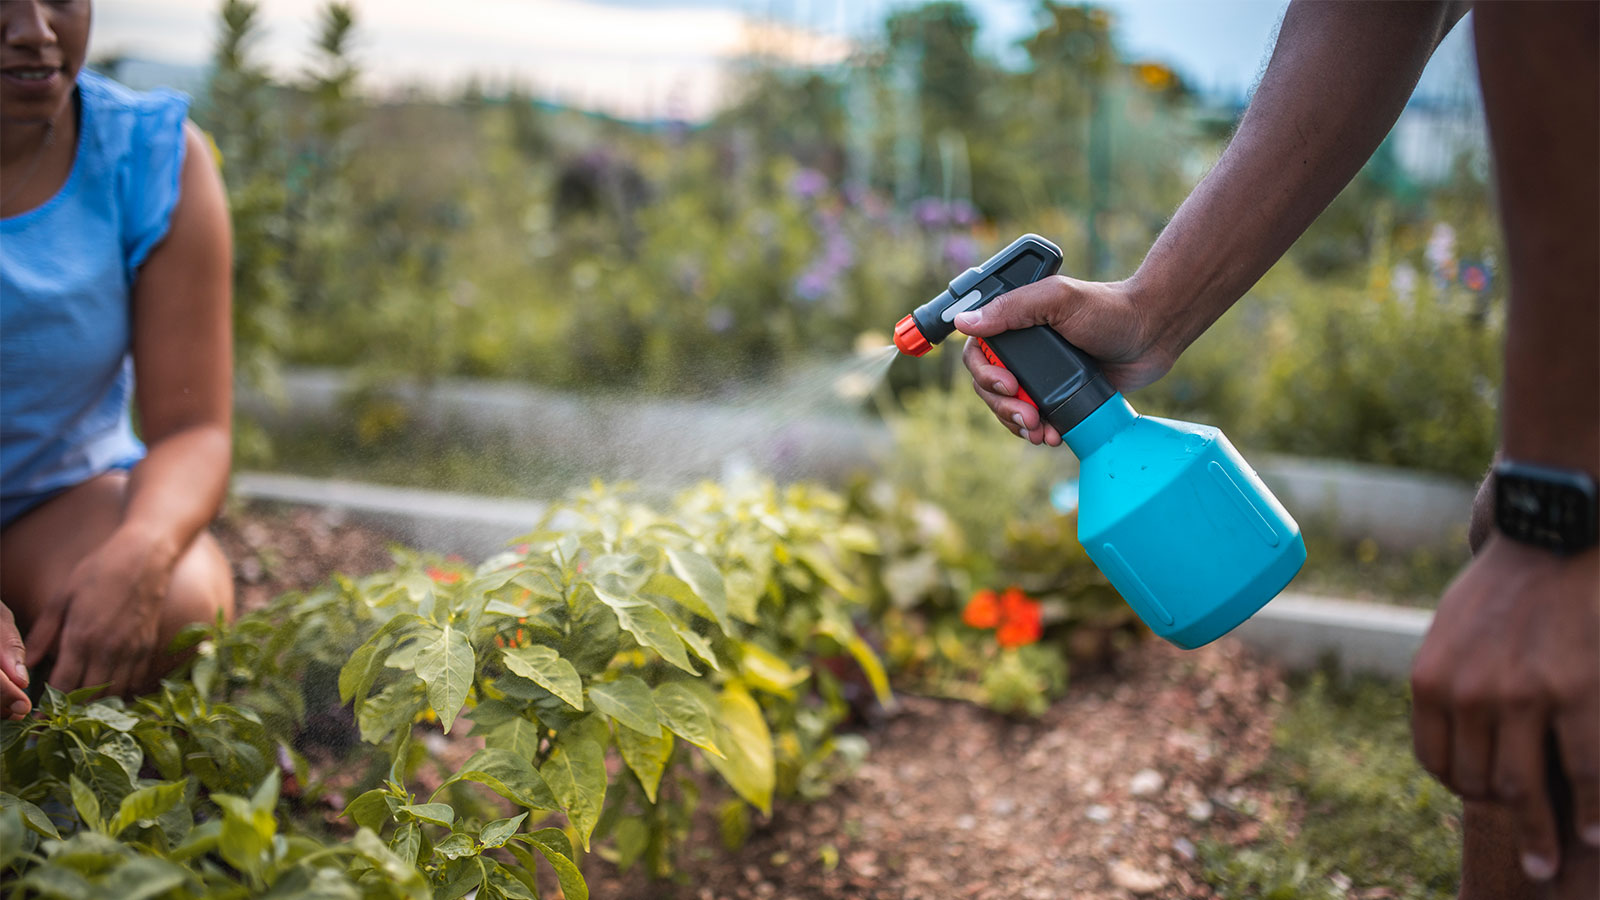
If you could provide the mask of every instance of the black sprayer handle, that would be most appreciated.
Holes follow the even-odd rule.
[[[1052,327],[1041,325],[999,333],[980,342],[990,362],[1006,367],[1017,379],[1026,399],[1039,409],[1042,417],[1064,435],[1115,393],[1092,358],[1072,345]],[[949,284],[948,290],[912,313],[919,330],[930,343],[938,343],[954,331],[954,316],[964,311],[980,308],[1006,292],[1056,274],[1062,262],[1061,250],[1049,240],[1027,233],[979,266],[967,270]]]

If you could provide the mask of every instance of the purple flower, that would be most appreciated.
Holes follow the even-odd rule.
[[[797,296],[806,301],[815,301],[827,294],[832,282],[827,272],[818,267],[813,267],[800,275],[795,284],[794,289]]]
[[[949,221],[949,215],[945,204],[941,199],[933,197],[925,197],[918,200],[913,204],[912,211],[913,218],[923,227],[931,229],[942,226]]]
[[[964,200],[954,200],[948,206],[949,221],[954,225],[964,227],[972,225],[977,219],[977,213],[974,207],[968,202]]]
[[[808,168],[802,168],[791,177],[789,185],[789,190],[792,196],[802,199],[812,199],[822,194],[828,187],[828,179],[823,173],[817,170]]]
[[[949,235],[943,240],[942,256],[947,267],[952,270],[963,270],[975,264],[979,259],[980,249],[976,240],[969,235],[958,233]]]

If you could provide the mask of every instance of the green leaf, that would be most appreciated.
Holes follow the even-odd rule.
[[[724,755],[716,742],[716,725],[712,707],[703,696],[682,682],[666,682],[655,689],[654,698],[659,715],[666,727],[683,739],[704,749],[713,755],[720,757]]]
[[[32,850],[31,844],[37,844],[37,838],[28,834],[28,830],[24,823],[21,811],[14,802],[0,809],[0,871],[10,868],[15,859],[28,853]]]
[[[709,665],[712,670],[721,672],[721,666],[711,645],[706,639],[694,631],[689,626],[674,622],[673,626],[675,632],[695,655]]]
[[[544,730],[541,725],[522,716],[518,716],[491,729],[484,737],[486,746],[506,750],[523,759],[532,759],[537,755],[541,738]]]
[[[18,883],[20,887],[31,891],[42,897],[59,898],[66,900],[93,900],[101,896],[98,889],[79,873],[61,866],[49,864],[32,868]],[[25,891],[19,891],[18,895],[24,895]]]
[[[270,811],[252,808],[251,804],[242,798],[225,794],[214,794],[210,797],[224,812],[218,848],[226,861],[236,869],[251,875],[258,875],[264,867],[266,855],[276,832],[275,818]]]
[[[434,846],[435,853],[451,860],[474,855],[478,852],[475,840],[467,834],[460,832],[454,832]]]
[[[8,793],[0,792],[0,810],[7,810],[17,806],[23,820],[29,828],[39,834],[59,840],[61,836],[52,821],[38,806]]]
[[[651,803],[655,803],[658,787],[664,770],[673,750],[673,737],[670,732],[660,733],[654,738],[629,728],[620,728],[616,735],[617,744],[624,761],[639,779]]]
[[[475,671],[475,655],[466,634],[447,623],[423,643],[417,657],[416,674],[427,684],[429,701],[440,719],[444,732],[448,733],[458,713],[464,705]]]
[[[772,796],[775,784],[775,759],[771,734],[759,705],[741,684],[731,681],[719,699],[717,744],[726,754],[725,758],[712,757],[710,762],[737,793],[766,814],[770,814]]]
[[[558,807],[559,793],[552,793],[554,786],[534,768],[529,756],[523,756],[502,748],[487,747],[476,752],[462,765],[461,769],[441,785],[435,796],[447,786],[458,781],[470,781],[483,784],[504,798],[533,810],[550,810]]]
[[[760,624],[759,605],[767,584],[767,577],[744,568],[733,568],[725,576],[730,615],[749,624]]]
[[[340,817],[348,817],[360,827],[364,827],[380,833],[384,826],[392,817],[389,805],[389,793],[382,789],[373,789],[365,792],[349,803],[341,813]]]
[[[377,694],[359,702],[357,721],[362,741],[375,744],[380,743],[396,730],[409,725],[417,715],[419,704],[418,689],[415,682],[406,680],[389,685]]]
[[[625,871],[631,867],[649,846],[649,829],[645,822],[637,818],[630,817],[618,822],[614,837],[614,845],[617,855],[616,866]]]
[[[118,812],[109,826],[108,833],[115,836],[131,825],[157,819],[184,798],[187,781],[177,781],[148,786],[131,792],[122,799]]]
[[[338,678],[339,695],[341,704],[347,704],[357,697],[364,697],[370,690],[371,686],[382,666],[380,658],[380,648],[384,643],[375,635],[356,649],[347,662],[341,667]]]
[[[643,601],[624,594],[619,594],[592,584],[594,592],[615,614],[619,625],[631,634],[641,645],[656,651],[671,664],[692,674],[699,674],[690,661],[670,619],[661,610]]]
[[[597,709],[629,728],[651,737],[660,737],[661,728],[651,690],[641,679],[632,675],[623,675],[611,682],[591,683],[588,696]]]
[[[580,836],[585,850],[589,850],[589,839],[603,807],[607,784],[604,750],[598,742],[584,737],[558,742],[540,772]]]
[[[515,834],[522,823],[529,814],[525,812],[514,817],[496,820],[483,826],[478,839],[484,846],[497,848],[502,846]]]
[[[491,598],[485,606],[485,612],[503,616],[520,618],[529,615],[529,610],[496,598]]]
[[[99,721],[119,732],[129,732],[140,722],[138,718],[110,704],[114,701],[100,701],[85,708],[83,714],[85,718]]]
[[[74,774],[69,776],[69,787],[72,800],[79,817],[88,828],[98,831],[102,829],[102,822],[99,802],[94,792]]]
[[[504,659],[507,669],[520,676],[530,679],[555,695],[580,712],[584,708],[582,680],[574,666],[553,648],[542,645],[527,646],[504,650]]]
[[[725,633],[731,628],[728,612],[729,604],[727,589],[723,574],[708,558],[694,551],[683,549],[667,549],[666,554],[670,565],[675,575],[690,587],[699,601],[700,610],[690,606],[695,612],[714,620]]]
[[[482,883],[486,875],[482,860],[474,855],[469,858],[446,863],[439,872],[445,882],[433,891],[433,900],[456,900],[464,896]]]
[[[421,804],[409,804],[400,806],[397,811],[410,814],[414,819],[448,828],[452,827],[454,823],[454,810],[449,804],[430,802]]]
[[[565,900],[589,900],[588,888],[575,861],[575,855],[567,836],[558,828],[545,828],[531,834],[518,836],[518,841],[524,841],[540,852],[555,871]],[[507,846],[525,867],[533,870],[533,858],[513,842]]]
[[[804,545],[794,548],[795,556],[825,583],[844,597],[854,597],[856,588],[837,566],[834,561],[817,547]]]
[[[196,879],[185,869],[164,860],[151,857],[140,857],[126,861],[100,880],[99,888],[105,897],[121,900],[147,900],[162,895]]]
[[[416,900],[429,900],[432,896],[424,876],[411,862],[403,860],[383,844],[376,834],[362,827],[350,841],[350,846],[384,875],[387,881],[404,891],[406,897]]]
[[[488,875],[487,882],[491,896],[497,895],[508,900],[539,900],[536,890],[536,885],[531,872],[524,875],[506,867],[496,861],[488,860]]]
[[[422,834],[420,825],[415,822],[408,822],[403,824],[397,829],[390,842],[390,849],[402,860],[409,865],[414,865],[417,861],[421,847]]]

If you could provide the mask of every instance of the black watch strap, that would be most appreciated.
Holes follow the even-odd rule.
[[[1495,466],[1495,525],[1506,537],[1561,553],[1576,553],[1596,543],[1600,522],[1595,479],[1586,472],[1512,461],[1502,461]]]

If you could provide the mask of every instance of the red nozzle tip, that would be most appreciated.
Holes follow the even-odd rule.
[[[931,348],[931,344],[920,330],[916,323],[913,315],[907,315],[898,322],[894,331],[894,344],[901,352],[914,357],[919,357],[927,353]]]

